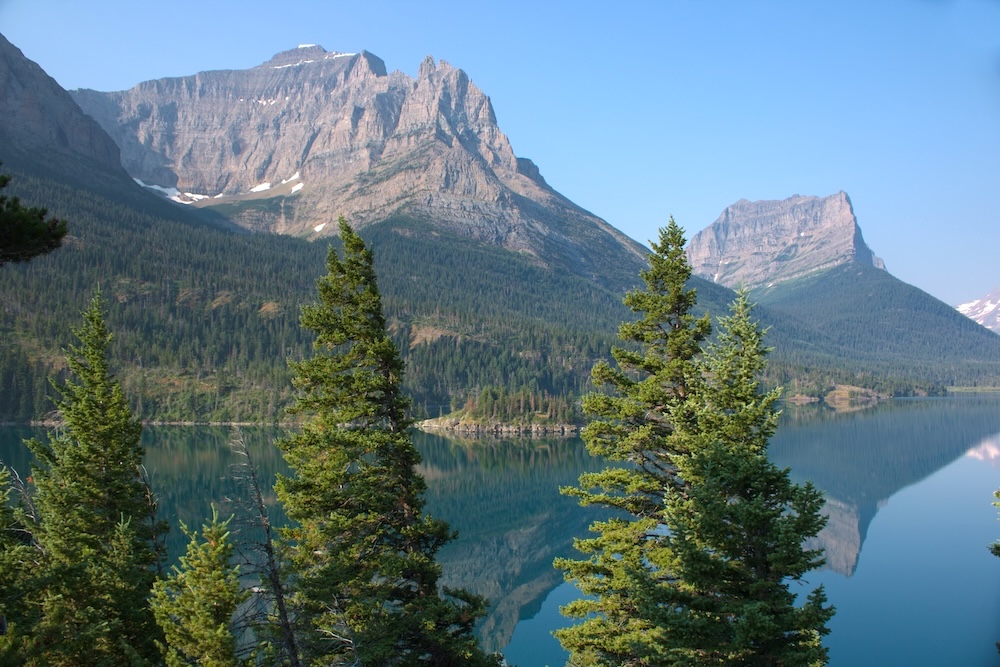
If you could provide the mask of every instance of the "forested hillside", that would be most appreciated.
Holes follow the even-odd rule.
[[[784,362],[799,366],[831,367],[830,377],[845,383],[852,377],[860,379],[855,384],[878,387],[897,394],[915,383],[930,388],[952,385],[1000,386],[1000,338],[933,297],[873,266],[855,262],[842,265],[812,276],[756,290],[753,294],[769,317],[779,323],[770,344],[786,348],[777,357]],[[813,333],[802,340],[782,340],[784,334],[795,329]]]
[[[328,246],[284,236],[243,233],[116,181],[103,188],[59,181],[24,163],[14,165],[11,189],[28,203],[44,203],[52,213],[70,220],[70,234],[58,253],[0,271],[0,326],[4,332],[0,360],[0,421],[39,419],[49,410],[47,376],[61,371],[59,350],[70,340],[69,326],[98,287],[110,301],[108,320],[116,336],[110,354],[138,414],[145,420],[273,421],[292,397],[285,361],[302,357],[311,343],[298,327],[299,306],[310,298]],[[437,415],[491,387],[569,402],[585,386],[592,362],[607,354],[616,324],[626,315],[618,293],[544,267],[537,259],[464,239],[443,238],[415,220],[396,219],[366,228],[365,235],[374,248],[388,319],[408,364],[406,384],[420,412]]]
[[[138,416],[151,421],[277,421],[292,397],[286,361],[303,357],[311,343],[298,324],[299,308],[310,298],[328,246],[287,236],[245,233],[212,213],[172,204],[95,165],[43,163],[18,155],[1,157],[13,179],[7,191],[70,221],[70,232],[60,250],[25,264],[3,266],[0,276],[0,421],[40,420],[50,410],[48,378],[63,371],[61,350],[70,340],[69,326],[98,287],[110,301],[108,320],[115,337],[110,356]],[[571,421],[579,416],[576,398],[588,389],[590,367],[609,354],[618,324],[631,316],[620,301],[627,284],[614,289],[546,266],[545,259],[446,234],[420,219],[397,217],[366,227],[362,234],[373,249],[389,326],[408,366],[405,384],[419,415],[436,416],[458,409],[481,421]],[[833,383],[862,385],[894,395],[937,390],[949,384],[1000,385],[1000,339],[881,270],[848,265],[755,293],[773,352],[768,381],[789,386],[789,393],[823,394]],[[733,292],[695,277],[700,309],[722,313]]]

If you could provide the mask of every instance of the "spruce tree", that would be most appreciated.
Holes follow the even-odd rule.
[[[203,667],[237,667],[242,663],[236,658],[237,641],[232,624],[237,607],[249,597],[249,591],[241,591],[238,568],[229,563],[235,548],[230,540],[229,521],[220,521],[214,506],[211,522],[203,525],[200,538],[196,532],[182,525],[182,529],[190,540],[186,553],[180,560],[180,566],[174,566],[171,576],[155,583],[151,605],[157,622],[165,636],[164,656],[168,667],[199,665]]]
[[[618,367],[600,361],[591,372],[594,384],[609,391],[585,396],[584,411],[596,417],[581,432],[590,454],[621,464],[580,476],[580,488],[565,488],[562,492],[577,496],[583,505],[601,505],[618,511],[611,518],[592,524],[593,537],[576,541],[576,547],[587,557],[583,560],[559,559],[555,565],[590,598],[573,602],[562,610],[567,616],[584,619],[582,623],[555,633],[577,665],[630,665],[665,664],[655,659],[663,644],[663,631],[643,610],[643,594],[660,581],[669,582],[670,574],[664,565],[670,553],[661,536],[666,495],[684,486],[676,471],[675,458],[686,453],[685,444],[676,437],[674,425],[679,421],[693,419],[686,401],[696,377],[696,358],[711,326],[707,317],[697,319],[692,313],[697,295],[685,285],[691,274],[685,258],[683,233],[672,218],[654,245],[649,268],[641,273],[647,289],[628,292],[624,301],[640,318],[620,325],[619,337],[631,347],[614,347],[611,353]]]
[[[787,583],[822,563],[819,553],[802,549],[802,541],[823,527],[821,494],[810,486],[798,487],[766,460],[767,441],[775,428],[777,392],[763,393],[757,379],[766,362],[762,331],[751,320],[745,293],[738,298],[731,317],[722,319],[718,343],[709,345],[709,317],[694,318],[695,292],[686,286],[691,274],[684,251],[684,234],[672,219],[653,246],[649,269],[641,273],[647,288],[629,293],[624,301],[640,318],[622,325],[619,336],[632,347],[612,349],[617,368],[600,362],[593,371],[594,382],[608,391],[586,396],[583,407],[596,418],[582,432],[589,451],[619,465],[581,476],[579,488],[563,489],[584,503],[617,509],[612,518],[592,525],[594,537],[576,541],[584,560],[560,559],[555,563],[588,597],[563,607],[564,614],[583,621],[556,633],[575,665],[774,664],[823,664],[826,655],[819,642],[830,614],[820,589],[799,612]]]
[[[162,556],[161,539],[167,527],[157,520],[156,504],[144,475],[140,423],[133,417],[121,389],[108,368],[107,349],[112,337],[103,318],[101,297],[98,292],[84,313],[84,324],[74,331],[81,344],[71,347],[67,360],[72,379],[60,389],[59,415],[63,423],[47,441],[31,440],[26,443],[37,458],[33,470],[37,524],[31,527],[40,565],[32,574],[34,620],[24,631],[29,635],[29,664],[74,665],[141,664],[159,659],[155,643],[159,635],[147,601]]]
[[[344,259],[331,247],[327,261],[328,274],[318,280],[319,302],[303,308],[300,324],[316,333],[314,357],[292,365],[299,396],[294,412],[309,415],[299,434],[278,442],[293,475],[279,478],[276,490],[294,526],[285,532],[293,580],[292,606],[300,626],[299,642],[304,664],[427,665],[466,665],[491,664],[472,636],[473,625],[484,609],[484,600],[462,591],[439,591],[440,566],[434,561],[437,551],[454,536],[446,524],[423,513],[425,483],[413,467],[421,461],[409,434],[408,401],[401,392],[403,366],[397,347],[388,336],[370,250],[343,219],[339,220]]]
[[[683,655],[700,664],[781,665],[817,665],[826,663],[827,653],[820,643],[832,614],[821,586],[810,594],[805,602],[798,606],[789,585],[824,563],[821,551],[804,549],[803,540],[816,536],[825,523],[822,493],[811,484],[792,484],[787,470],[779,469],[767,459],[768,442],[778,424],[775,406],[781,390],[763,391],[758,380],[767,363],[762,331],[752,317],[747,292],[740,290],[729,316],[720,318],[718,342],[709,346],[699,365],[704,379],[692,397],[697,420],[678,429],[680,437],[689,437],[691,455],[677,459],[677,472],[687,485],[686,493],[668,495],[664,524],[670,530],[671,566],[677,585],[662,588],[656,606],[657,623],[681,629],[675,636]]]

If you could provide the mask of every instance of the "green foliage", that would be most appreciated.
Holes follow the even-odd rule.
[[[759,380],[767,352],[759,326],[751,320],[746,293],[739,294],[714,343],[708,343],[709,320],[692,316],[696,294],[686,286],[690,276],[682,232],[672,219],[655,246],[649,269],[641,274],[647,289],[628,293],[625,303],[641,317],[622,325],[619,337],[638,346],[639,350],[613,349],[618,368],[598,363],[593,372],[595,383],[610,388],[608,393],[587,395],[583,407],[596,418],[582,432],[590,452],[620,465],[580,476],[580,487],[563,489],[584,504],[617,509],[614,517],[591,525],[595,536],[575,542],[583,560],[558,559],[555,565],[589,597],[568,604],[562,612],[582,622],[556,633],[575,665],[757,664],[808,665],[826,663],[821,641],[831,614],[821,587],[798,607],[788,585],[823,562],[820,553],[803,549],[802,540],[815,535],[823,526],[821,493],[809,484],[797,486],[766,458],[768,440],[775,430],[777,390],[763,394]]]
[[[195,665],[206,667],[236,667],[241,664],[236,658],[237,641],[232,628],[233,616],[239,605],[247,599],[249,592],[240,589],[238,568],[229,564],[235,548],[230,540],[229,520],[220,522],[214,507],[211,522],[203,525],[200,540],[197,534],[182,524],[182,530],[190,540],[186,553],[169,578],[156,582],[150,603],[157,622],[165,636],[164,654],[168,667]]]
[[[0,266],[9,262],[23,262],[39,255],[48,253],[58,248],[67,232],[67,223],[54,218],[46,220],[47,208],[24,207],[17,196],[0,195]],[[6,188],[11,179],[10,175],[0,173],[0,189]]]
[[[459,411],[453,411],[451,416],[466,421],[485,424],[525,425],[540,424],[560,425],[565,424],[579,424],[581,417],[573,399],[567,396],[552,396],[545,392],[537,392],[522,388],[515,391],[490,386],[483,389],[475,396],[470,396]]]
[[[772,325],[772,343],[780,348],[780,365],[788,367],[792,375],[821,371],[834,382],[862,386],[900,395],[952,385],[1000,385],[1000,338],[935,298],[875,267],[850,263],[794,281],[756,290],[753,296],[761,303],[764,321]]]
[[[120,387],[109,372],[106,352],[112,336],[104,323],[99,293],[84,313],[84,325],[74,331],[81,345],[71,347],[67,360],[73,379],[60,389],[59,414],[64,424],[47,442],[27,441],[38,462],[33,468],[35,522],[31,526],[35,556],[22,575],[31,583],[25,616],[17,623],[24,634],[28,664],[65,665],[139,664],[157,659],[155,641],[159,635],[146,601],[163,554],[159,544],[167,526],[156,518],[156,506],[142,469],[141,425],[132,415]]]
[[[283,236],[241,233],[208,224],[193,210],[162,202],[144,193],[81,188],[20,171],[12,184],[27,201],[45,200],[53,210],[74,220],[72,236],[59,253],[5,268],[0,279],[0,420],[23,422],[43,417],[51,408],[46,398],[47,376],[65,374],[58,351],[68,343],[65,326],[84,305],[82,292],[99,283],[116,306],[109,322],[119,334],[111,348],[119,378],[137,416],[153,421],[276,421],[293,398],[286,358],[301,359],[308,355],[309,341],[296,322],[300,306],[308,301],[324,260],[324,245]],[[389,329],[408,367],[404,388],[424,415],[437,416],[489,386],[567,396],[578,396],[587,385],[590,366],[605,354],[613,338],[613,325],[625,316],[618,291],[542,266],[530,257],[468,239],[433,233],[433,226],[411,220],[395,219],[366,227],[361,235],[379,248],[377,262]]]
[[[276,492],[294,526],[285,531],[292,574],[292,604],[299,627],[298,643],[305,664],[342,664],[354,661],[379,665],[456,664],[491,664],[476,644],[472,631],[476,619],[483,614],[484,601],[463,591],[438,591],[440,571],[434,555],[452,536],[447,524],[423,513],[425,483],[413,468],[420,460],[409,434],[408,401],[401,392],[403,365],[395,345],[388,336],[370,251],[344,220],[339,221],[344,250],[343,260],[332,247],[327,258],[328,274],[318,281],[319,302],[302,310],[302,326],[316,333],[314,357],[292,364],[300,396],[294,410],[310,415],[299,434],[278,442],[293,475],[279,477]]]

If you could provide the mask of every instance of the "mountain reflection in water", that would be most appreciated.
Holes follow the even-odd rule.
[[[792,479],[799,482],[810,480],[826,493],[827,500],[825,512],[830,518],[827,526],[814,543],[826,549],[827,567],[848,577],[854,573],[869,525],[887,499],[901,489],[916,483],[953,461],[1000,429],[1000,396],[985,395],[940,399],[897,399],[866,411],[847,414],[835,414],[816,408],[787,410],[770,447],[770,457],[779,466],[791,468]]]
[[[487,650],[502,650],[510,640],[518,623],[535,615],[550,592],[562,583],[562,575],[551,566],[554,557],[573,555],[572,539],[586,536],[589,524],[606,513],[578,506],[575,499],[559,495],[559,486],[575,485],[580,473],[600,468],[577,438],[452,440],[438,435],[414,432],[414,440],[424,460],[418,468],[427,480],[427,511],[448,521],[460,536],[439,554],[445,585],[460,586],[490,598],[491,608],[479,631]],[[849,576],[856,570],[869,526],[885,500],[903,488],[916,483],[973,449],[970,455],[1000,461],[1000,395],[951,399],[899,400],[862,412],[839,416],[819,409],[787,408],[769,450],[777,465],[790,467],[795,481],[810,479],[827,493],[829,524],[816,541],[827,550],[828,568]],[[173,524],[167,547],[173,560],[183,552],[187,541],[177,527],[179,520],[196,527],[210,515],[213,502],[227,515],[226,499],[235,493],[229,467],[242,460],[230,451],[231,430],[221,427],[146,427],[143,437],[147,467],[161,502],[163,516]],[[243,429],[245,439],[260,472],[274,523],[284,521],[271,488],[276,473],[287,471],[273,441],[283,430],[263,427]],[[44,437],[44,429],[0,426],[0,458],[27,476],[30,456],[20,442],[25,437]]]

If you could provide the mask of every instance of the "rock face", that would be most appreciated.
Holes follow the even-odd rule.
[[[884,264],[865,244],[848,195],[842,191],[827,197],[794,196],[780,201],[739,201],[725,209],[718,219],[691,239],[688,248],[688,255],[695,274],[729,287],[734,287],[742,283],[751,288],[788,280],[853,261],[873,265],[884,270]]]
[[[64,90],[35,63],[26,58],[21,52],[0,34],[0,116],[3,120],[0,124],[0,159],[9,159],[12,152],[32,156],[37,160],[73,158],[96,162],[109,169],[121,171],[118,146],[92,118],[83,113],[68,93]]]
[[[428,221],[459,234],[535,256],[542,262],[566,263],[575,274],[593,275],[592,256],[628,256],[629,272],[646,263],[641,246],[549,188],[532,161],[516,157],[506,136],[500,131],[490,100],[461,70],[427,57],[415,79],[399,72],[388,73],[382,60],[367,52],[348,54],[326,51],[320,46],[303,46],[280,54],[251,70],[205,72],[191,76],[145,82],[127,91],[108,93],[85,90],[73,91],[74,99],[109,132],[121,148],[125,170],[144,183],[179,190],[179,199],[203,205],[222,205],[218,210],[250,229],[312,237],[335,233],[337,216],[344,215],[357,227],[400,214]]]
[[[1000,333],[1000,288],[999,286],[983,298],[955,306],[956,310],[994,332]]]

